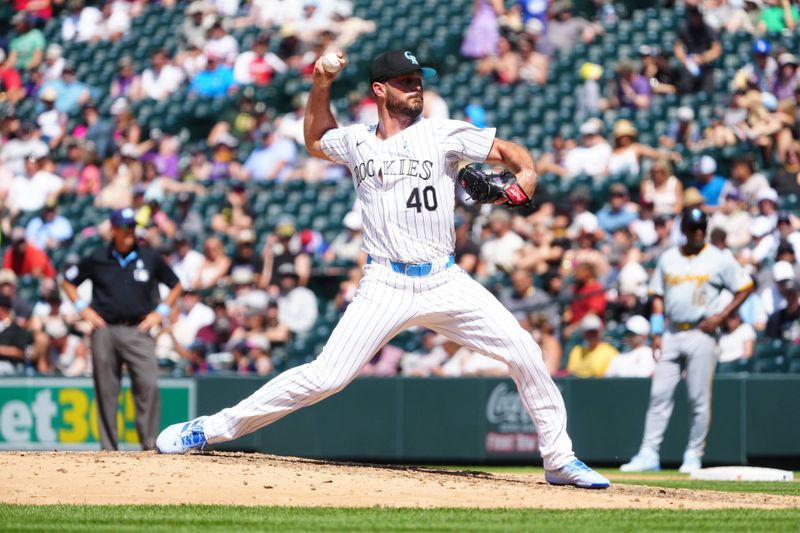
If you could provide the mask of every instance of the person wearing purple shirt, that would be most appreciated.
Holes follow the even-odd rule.
[[[179,174],[179,164],[178,149],[179,147],[177,139],[158,130],[152,130],[150,133],[151,140],[158,142],[157,150],[148,152],[142,157],[142,162],[151,161],[155,166],[159,175],[167,177],[171,179],[177,179]]]
[[[800,79],[797,72],[798,62],[796,58],[793,54],[787,52],[780,54],[778,59],[779,69],[773,84],[771,93],[779,100],[788,100],[794,98],[795,91],[800,85]]]
[[[616,69],[616,76],[614,82],[614,89],[612,107],[622,107],[632,109],[645,109],[649,107],[652,90],[648,79],[637,72],[635,66],[631,61],[623,60],[618,63]]]

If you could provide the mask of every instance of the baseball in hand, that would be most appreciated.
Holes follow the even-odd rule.
[[[324,55],[321,59],[322,65],[325,71],[332,74],[337,72],[341,69],[341,65],[339,57],[336,53],[329,53]]]

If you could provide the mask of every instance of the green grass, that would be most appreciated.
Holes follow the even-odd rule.
[[[784,510],[725,510],[703,511],[635,510],[551,510],[397,509],[377,508],[355,509],[327,508],[197,506],[24,506],[0,505],[0,530],[5,532],[24,531],[58,531],[62,533],[74,531],[144,531],[148,533],[186,531],[212,532],[281,531],[541,531],[567,532],[714,531],[797,531],[800,526],[800,509]]]

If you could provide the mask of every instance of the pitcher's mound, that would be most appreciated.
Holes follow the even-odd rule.
[[[544,508],[655,508],[800,507],[800,498],[796,497],[673,489],[617,484],[606,490],[596,491],[547,485],[541,475],[498,475],[467,471],[446,471],[423,468],[328,462],[254,454],[216,452],[181,456],[166,456],[153,453],[55,452],[0,452],[0,502],[21,504],[215,504],[359,507],[374,506],[403,507],[467,507],[486,508],[519,507]]]

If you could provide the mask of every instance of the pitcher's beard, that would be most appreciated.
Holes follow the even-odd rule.
[[[390,92],[387,95],[386,107],[389,112],[396,115],[401,115],[413,120],[417,118],[421,114],[423,106],[422,96],[420,94],[419,101],[411,101],[396,97]]]

